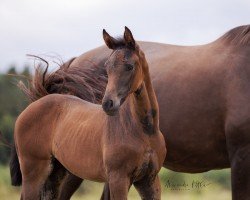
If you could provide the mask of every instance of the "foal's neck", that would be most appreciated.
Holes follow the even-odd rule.
[[[154,90],[152,85],[147,62],[144,58],[143,61],[143,66],[144,80],[142,84],[139,88],[133,95],[135,103],[134,105],[136,115],[137,115],[139,120],[142,125],[143,129],[146,134],[151,135],[155,133],[159,130],[159,111],[158,104]]]

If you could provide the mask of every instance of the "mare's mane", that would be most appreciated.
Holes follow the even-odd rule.
[[[250,25],[246,25],[244,26],[240,26],[232,29],[226,33],[220,38],[218,39],[228,44],[242,46],[246,45],[250,45]]]

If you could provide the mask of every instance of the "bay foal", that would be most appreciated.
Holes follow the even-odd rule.
[[[23,182],[21,198],[25,200],[31,200],[43,198],[48,199],[56,199],[60,182],[65,175],[65,168],[73,174],[84,179],[108,183],[111,199],[123,200],[127,198],[127,192],[133,183],[143,199],[160,199],[160,186],[158,174],[167,153],[163,136],[159,129],[159,115],[158,104],[152,87],[147,63],[144,54],[136,43],[129,28],[125,28],[124,39],[116,39],[112,37],[104,30],[103,35],[106,45],[113,50],[106,63],[108,78],[108,83],[103,100],[102,107],[82,100],[74,96],[54,94],[46,96],[29,105],[21,114],[16,121],[14,138],[22,175]]]

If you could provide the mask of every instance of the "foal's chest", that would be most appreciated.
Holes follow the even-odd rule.
[[[140,143],[136,144],[132,142],[134,144],[128,144],[124,145],[118,144],[109,146],[106,151],[104,157],[105,168],[107,169],[107,173],[110,169],[120,171],[122,171],[127,172],[133,182],[138,180],[147,175],[150,175],[155,176],[159,170],[160,168],[158,156],[155,150],[153,149],[148,145],[146,146]]]
[[[138,181],[144,177],[148,177],[150,179],[151,176],[152,180],[154,179],[160,169],[159,163],[158,160],[159,160],[157,155],[155,151],[153,149],[149,148],[144,152],[143,156],[142,154],[142,159],[138,166],[135,167],[135,169],[132,174],[132,182]]]

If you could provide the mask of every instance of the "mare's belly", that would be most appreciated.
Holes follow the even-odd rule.
[[[188,172],[201,172],[213,169],[222,168],[226,168],[230,166],[226,146],[226,141],[224,129],[224,110],[223,99],[221,99],[220,89],[218,87],[219,83],[215,82],[219,80],[211,80],[211,77],[196,77],[193,71],[191,77],[188,75],[177,75],[170,70],[162,77],[158,77],[154,82],[154,86],[159,103],[160,113],[160,128],[165,138],[167,148],[168,152],[164,164],[164,166],[175,171]]]

